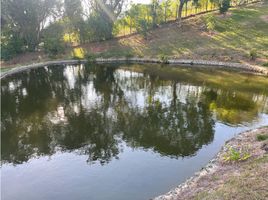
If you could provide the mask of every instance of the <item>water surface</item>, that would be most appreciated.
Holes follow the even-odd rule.
[[[225,141],[242,131],[263,125],[268,125],[268,80],[263,77],[224,71],[213,71],[209,69],[192,69],[172,67],[165,67],[158,65],[121,65],[112,66],[87,65],[67,66],[52,66],[26,71],[1,80],[1,144],[2,162],[1,166],[2,200],[75,199],[145,200],[169,191],[202,167],[217,153]]]

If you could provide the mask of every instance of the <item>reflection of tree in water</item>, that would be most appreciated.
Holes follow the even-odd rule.
[[[88,155],[88,162],[98,161],[102,164],[109,162],[112,158],[116,158],[121,150],[120,143],[124,140],[129,146],[151,149],[163,155],[175,157],[192,155],[205,144],[212,142],[214,131],[214,122],[211,112],[211,103],[215,102],[219,105],[225,105],[224,98],[228,97],[227,93],[216,92],[216,99],[211,97],[204,92],[205,98],[200,100],[201,92],[194,94],[189,88],[186,92],[185,102],[182,101],[181,84],[174,81],[165,81],[155,77],[134,74],[124,75],[114,67],[94,66],[82,66],[72,67],[58,67],[37,69],[15,75],[2,81],[1,91],[2,99],[1,121],[2,137],[2,161],[17,164],[26,161],[35,156],[52,155],[57,151],[72,152]],[[171,98],[166,101],[160,100],[170,94]],[[238,110],[244,109],[234,105]]]
[[[176,157],[193,155],[202,145],[207,144],[213,140],[214,130],[213,131],[214,122],[211,117],[211,114],[206,106],[201,103],[197,104],[189,101],[185,104],[178,102],[174,105],[168,106],[157,101],[145,108],[142,113],[136,108],[130,108],[124,113],[119,113],[119,120],[118,124],[119,128],[123,133],[123,139],[128,142],[128,144],[134,147],[151,148],[155,151],[161,153],[162,155]]]
[[[234,125],[241,124],[245,123],[245,122],[249,123],[256,119],[261,108],[265,107],[265,103],[259,106],[256,97],[254,94],[234,92],[229,91],[225,91],[217,90],[219,91],[211,90],[207,90],[203,92],[203,96],[205,101],[209,106],[210,110],[216,112],[217,119],[225,123]]]

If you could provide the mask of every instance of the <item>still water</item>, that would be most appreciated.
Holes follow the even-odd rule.
[[[213,71],[209,69],[192,69],[154,65],[120,65],[112,66],[87,65],[65,66],[49,66],[16,74],[1,81],[1,148],[2,158],[1,162],[2,200],[45,200],[49,199],[66,200],[73,199],[108,200],[146,200],[169,191],[205,165],[219,150],[225,141],[242,131],[263,125],[268,125],[268,79],[264,77],[223,71]]]

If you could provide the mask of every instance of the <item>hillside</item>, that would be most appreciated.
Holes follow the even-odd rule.
[[[226,16],[220,15],[216,12],[209,14],[197,16],[184,21],[180,29],[176,23],[165,24],[160,27],[150,31],[147,39],[138,34],[123,38],[100,42],[89,43],[66,50],[66,54],[57,58],[64,58],[83,57],[88,54],[93,54],[97,57],[122,57],[126,56],[151,57],[167,56],[169,57],[214,60],[233,62],[244,62],[254,64],[267,65],[268,59],[268,5],[268,1],[243,7],[234,8],[229,11]],[[2,67],[6,67],[12,65],[36,62],[51,59],[41,52],[35,52],[21,55],[7,62],[2,63]],[[252,56],[257,57],[256,61],[251,59]]]

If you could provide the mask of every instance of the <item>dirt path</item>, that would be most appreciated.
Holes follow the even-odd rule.
[[[226,144],[212,161],[203,169],[193,177],[187,180],[187,181],[165,195],[155,198],[155,200],[168,200],[201,199],[209,199],[213,200],[222,199],[256,199],[263,200],[268,199],[268,127],[265,127],[254,130],[245,132],[230,140]],[[241,152],[241,161],[235,159],[236,151]],[[247,160],[242,161],[243,158]]]

